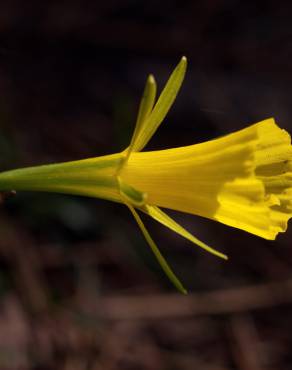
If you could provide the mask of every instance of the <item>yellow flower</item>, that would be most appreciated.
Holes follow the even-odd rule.
[[[78,161],[34,167],[4,172],[0,176],[0,190],[32,190],[62,192],[108,199],[125,204],[131,211],[156,257],[169,278],[179,290],[185,293],[185,289],[170,268],[146,229],[137,211],[142,211],[157,221],[206,250],[225,259],[225,255],[215,250],[196,238],[162,211],[160,207],[167,208],[206,217],[243,230],[267,239],[275,239],[278,233],[286,230],[288,221],[292,214],[292,148],[289,134],[277,126],[272,118],[252,125],[240,131],[203,143],[182,147],[157,151],[140,152],[147,144],[165,117],[175,99],[184,78],[187,62],[184,56],[171,75],[156,104],[156,84],[152,74],[148,78],[140,106],[135,130],[129,146],[124,152],[106,156]]]

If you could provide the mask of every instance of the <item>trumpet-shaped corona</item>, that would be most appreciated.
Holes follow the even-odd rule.
[[[283,232],[287,229],[287,223],[292,214],[292,148],[289,133],[278,127],[272,118],[263,121],[223,137],[199,144],[157,151],[141,151],[147,144],[162,122],[174,101],[184,78],[187,62],[184,56],[171,75],[156,103],[156,84],[152,74],[148,77],[140,106],[135,129],[129,147],[121,153],[77,161],[7,171],[0,174],[0,190],[31,190],[59,192],[103,198],[122,203],[129,208],[162,268],[173,283],[181,292],[186,293],[185,289],[164,259],[143,223],[137,211],[142,211],[165,226],[206,250],[226,260],[227,257],[199,240],[163,212],[160,208],[167,208],[209,218],[270,240],[275,239],[278,233]]]

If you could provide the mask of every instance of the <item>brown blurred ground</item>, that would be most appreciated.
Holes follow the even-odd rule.
[[[6,200],[0,210],[0,370],[30,369],[111,370],[117,369],[180,370],[287,370],[292,368],[292,268],[291,229],[275,242],[269,242],[209,221],[174,213],[175,217],[200,238],[228,254],[231,260],[226,263],[193,248],[190,244],[151,221],[145,220],[163,252],[190,291],[190,296],[183,297],[175,292],[161,272],[127,210],[120,206],[97,200],[49,194],[19,193],[15,198]],[[0,1],[0,170],[30,165],[76,159],[110,153],[124,148],[130,138],[140,96],[147,74],[153,72],[161,87],[182,54],[189,58],[189,67],[183,88],[165,123],[151,142],[149,149],[191,144],[218,136],[271,116],[292,133],[292,35],[290,2],[208,0],[181,2],[168,0],[167,5],[152,1],[106,1],[102,5],[97,1],[11,1]]]

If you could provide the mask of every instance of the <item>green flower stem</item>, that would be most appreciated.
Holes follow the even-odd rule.
[[[120,202],[120,198],[119,187],[116,175],[117,169],[120,165],[123,158],[122,154],[114,154],[95,158],[63,163],[44,165],[13,170],[0,173],[0,191],[19,190],[36,191],[55,192],[68,193],[72,194],[97,197]]]

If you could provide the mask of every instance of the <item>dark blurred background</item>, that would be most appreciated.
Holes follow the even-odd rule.
[[[178,294],[163,275],[131,216],[125,207],[100,200],[50,194],[18,193],[16,197],[6,200],[0,208],[0,369],[140,370],[230,370],[287,370],[292,368],[292,268],[291,229],[272,243],[211,221],[171,212],[173,216],[197,236],[231,256],[227,263],[203,252],[151,220],[145,221],[158,245],[191,293],[186,297]],[[161,88],[182,55],[187,55],[189,62],[186,80],[174,106],[148,148],[155,149],[190,144],[210,139],[272,116],[282,127],[292,131],[292,9],[289,2],[209,0],[160,2],[156,1],[40,1],[2,0],[0,4],[0,170],[77,159],[116,152],[127,146],[133,130],[139,101],[147,75],[153,72]]]

